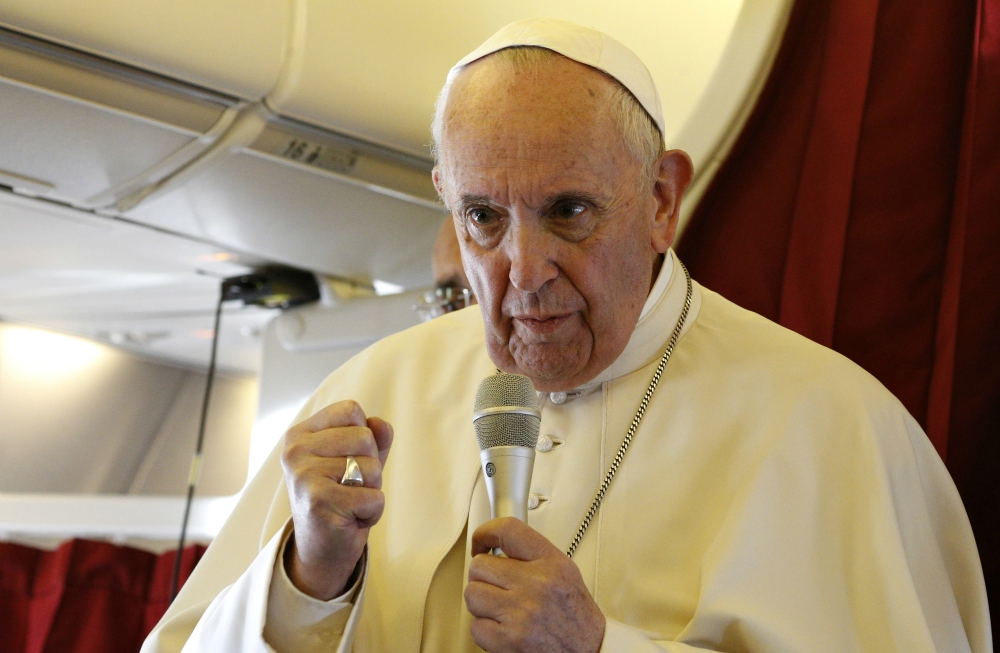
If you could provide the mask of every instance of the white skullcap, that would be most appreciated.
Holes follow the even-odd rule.
[[[502,28],[471,53],[464,57],[450,71],[446,82],[450,84],[466,65],[502,49],[518,46],[534,46],[551,50],[575,61],[597,69],[616,79],[634,96],[656,124],[662,137],[664,133],[664,123],[660,99],[651,75],[640,59],[624,45],[603,33],[568,21],[552,18],[535,18],[517,21]]]

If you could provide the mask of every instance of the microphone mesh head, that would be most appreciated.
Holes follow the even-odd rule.
[[[534,448],[537,443],[540,425],[539,417],[517,413],[497,413],[482,417],[474,421],[476,436],[481,450],[499,446],[518,446]],[[474,411],[478,412],[486,409],[506,406],[538,409],[537,395],[529,379],[521,375],[507,374],[501,372],[486,378],[480,383],[475,400]]]

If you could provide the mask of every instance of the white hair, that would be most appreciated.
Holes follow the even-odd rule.
[[[598,70],[593,69],[613,82],[613,89],[608,108],[617,126],[628,151],[640,165],[643,176],[651,181],[655,178],[660,158],[665,150],[663,137],[653,120],[634,96],[618,80]],[[560,54],[546,48],[535,46],[513,46],[493,53],[484,58],[489,58],[515,72],[533,72],[541,64]],[[431,146],[435,164],[439,164],[444,126],[444,116],[451,84],[450,80],[444,85],[437,99],[432,126],[432,141]]]

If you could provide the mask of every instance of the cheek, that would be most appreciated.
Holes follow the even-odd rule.
[[[630,238],[616,243],[609,243],[607,247],[598,247],[588,252],[585,269],[580,271],[581,289],[588,303],[590,322],[595,331],[603,332],[614,331],[629,321],[632,313],[638,313],[645,301],[649,288],[652,256],[649,243],[638,238]]]
[[[463,254],[464,266],[474,293],[487,319],[490,320],[499,318],[501,304],[507,285],[508,267],[489,254]]]

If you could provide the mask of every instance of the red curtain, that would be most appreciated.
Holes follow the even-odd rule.
[[[799,0],[769,80],[743,133],[704,197],[677,249],[700,282],[738,303],[845,354],[882,381],[921,423],[952,472],[972,521],[992,598],[1000,599],[1000,309],[1000,0]]]
[[[9,543],[0,543],[0,653],[137,653],[144,639],[167,609],[175,555],[173,551],[158,555],[132,548],[85,540],[71,540],[52,552]],[[206,549],[202,545],[185,548],[182,560],[181,579],[185,581]]]

